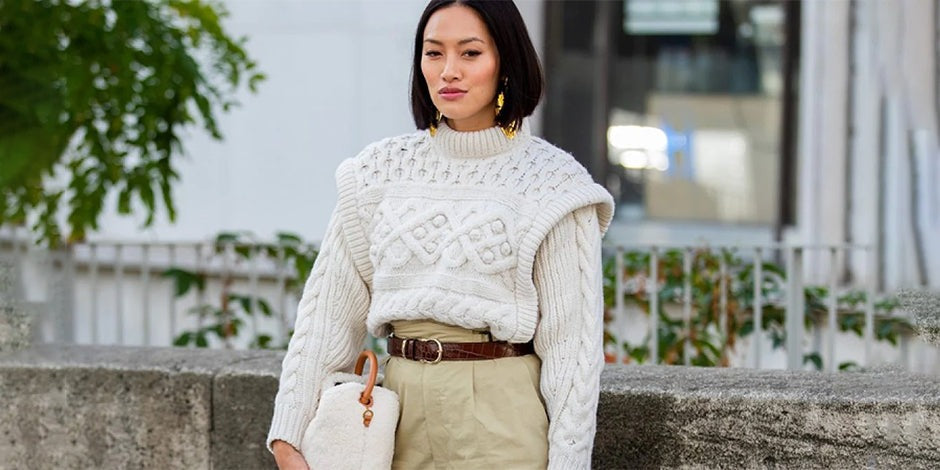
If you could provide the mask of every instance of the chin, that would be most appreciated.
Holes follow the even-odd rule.
[[[440,111],[446,118],[454,120],[461,120],[467,118],[467,113],[462,111],[462,109],[456,108],[452,106],[446,106],[442,107],[437,107]]]

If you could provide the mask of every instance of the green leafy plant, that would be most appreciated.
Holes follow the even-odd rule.
[[[208,347],[212,336],[226,345],[230,345],[234,339],[247,333],[244,325],[251,316],[258,314],[270,317],[279,313],[271,308],[271,302],[260,296],[254,297],[234,290],[234,270],[220,275],[221,291],[218,299],[199,303],[187,311],[198,317],[202,326],[194,330],[184,331],[175,338],[174,346],[185,346]],[[254,240],[249,233],[235,233],[225,232],[216,236],[212,256],[204,266],[210,265],[212,261],[223,256],[234,255],[236,264],[251,262],[254,257],[261,256],[273,261],[282,269],[287,269],[291,274],[283,278],[285,292],[292,292],[298,299],[302,296],[304,284],[312,269],[319,252],[314,246],[295,234],[278,233],[275,243],[260,243]],[[164,271],[163,276],[172,279],[178,299],[194,292],[199,298],[204,298],[209,275],[206,270],[195,271],[172,267]],[[271,335],[255,332],[249,344],[251,348],[274,349],[286,349],[293,331],[289,330],[283,343],[274,343]],[[376,354],[382,354],[384,341],[370,337],[369,346]],[[259,305],[257,312],[251,305]]]
[[[678,364],[683,362],[683,352],[687,340],[691,347],[690,363],[699,366],[728,366],[731,354],[739,340],[754,333],[754,264],[729,250],[715,252],[705,249],[692,251],[692,267],[689,281],[692,312],[688,329],[681,316],[674,313],[684,300],[686,278],[683,267],[684,257],[682,250],[667,250],[660,254],[657,268],[658,328],[656,335],[659,364]],[[828,313],[829,295],[837,295],[838,326],[840,331],[863,335],[866,292],[852,291],[832,294],[826,287],[810,286],[804,288],[805,315],[804,329],[822,325]],[[786,272],[773,262],[761,262],[762,331],[769,336],[773,348],[783,347],[786,341],[784,296],[786,284]],[[651,314],[651,291],[648,276],[651,255],[648,251],[634,250],[623,253],[624,303],[634,305],[647,315]],[[896,345],[901,335],[913,330],[905,319],[889,316],[899,303],[893,298],[875,300],[875,339]],[[605,344],[612,344],[624,351],[627,362],[645,363],[651,361],[650,333],[637,345],[621,340],[607,328],[605,332]],[[604,294],[606,307],[605,320],[611,322],[616,301],[616,261],[610,256],[604,263]],[[720,306],[722,283],[726,286],[725,335],[721,335],[722,310]],[[804,355],[804,362],[823,369],[823,359],[817,352]],[[852,370],[858,367],[855,363],[841,363],[839,370]],[[722,260],[726,266],[723,274],[721,268]],[[614,361],[613,355],[608,355],[608,361]]]
[[[179,132],[188,125],[199,124],[215,139],[222,138],[215,117],[238,103],[231,97],[244,82],[252,92],[263,77],[244,49],[245,38],[233,39],[223,30],[221,21],[228,13],[213,0],[145,0],[123,1],[3,0],[0,4],[0,224],[29,225],[39,241],[51,246],[83,240],[88,230],[95,230],[107,197],[116,192],[118,213],[131,214],[135,200],[144,207],[145,227],[153,222],[160,201],[172,222],[176,213],[171,187],[178,177],[173,165],[182,151]]]
[[[194,330],[184,331],[174,339],[174,346],[185,346],[208,347],[211,336],[230,347],[233,339],[245,332],[244,326],[253,314],[271,317],[276,313],[267,299],[238,292],[233,289],[235,273],[233,269],[221,274],[221,292],[217,302],[207,302],[195,305],[187,312],[198,317],[202,326]],[[276,243],[256,243],[248,233],[221,233],[215,238],[212,258],[218,258],[231,255],[235,256],[235,266],[251,261],[253,257],[262,256],[275,261],[278,266],[289,269],[293,275],[284,277],[284,289],[301,295],[303,283],[312,268],[319,251],[294,234],[278,233]],[[172,266],[162,274],[173,281],[175,297],[181,298],[193,292],[203,299],[209,277],[207,270],[194,271]],[[286,344],[274,344],[271,335],[255,331],[249,347],[256,348],[286,348]]]

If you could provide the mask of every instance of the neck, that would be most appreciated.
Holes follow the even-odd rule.
[[[441,121],[436,136],[432,138],[432,144],[441,155],[454,158],[483,158],[510,151],[517,146],[526,142],[530,136],[528,122],[524,120],[522,127],[513,139],[507,138],[501,129],[494,125],[477,131],[460,131],[450,127],[450,121]]]
[[[449,118],[445,118],[446,123],[453,130],[461,132],[470,132],[479,131],[490,128],[496,125],[495,118],[492,116],[474,116],[460,120],[454,120]]]

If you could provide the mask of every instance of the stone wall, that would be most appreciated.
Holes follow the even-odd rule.
[[[713,468],[940,468],[940,378],[912,375],[900,372],[828,373],[680,367],[608,367],[603,377],[594,462],[595,468],[672,468],[682,466]]]
[[[93,468],[99,469],[162,468],[200,469],[273,468],[273,461],[263,447],[266,429],[273,407],[281,353],[264,351],[243,352],[162,348],[93,347],[45,345],[0,356],[0,441],[0,469]]]
[[[940,378],[893,372],[841,373],[837,374],[650,366],[608,366],[603,375],[593,467],[603,469],[696,467],[719,468],[762,467],[810,468],[817,467],[940,468]],[[274,468],[273,460],[263,446],[273,406],[282,353],[266,351],[219,351],[161,348],[94,347],[44,345],[0,355],[0,469],[81,468],[119,469],[128,468],[243,469]]]
[[[31,318],[22,307],[19,297],[17,283],[19,278],[15,268],[15,264],[12,260],[0,253],[0,353],[7,352],[28,347],[31,334]]]

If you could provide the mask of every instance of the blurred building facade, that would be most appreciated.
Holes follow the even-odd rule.
[[[937,2],[916,0],[746,1],[688,0],[627,0],[619,2],[547,2],[545,52],[550,81],[543,128],[549,139],[574,152],[618,197],[618,222],[610,236],[622,241],[733,242],[795,241],[811,244],[859,244],[875,246],[877,263],[870,263],[861,256],[849,258],[850,272],[863,277],[874,267],[883,286],[940,284],[940,208],[937,139]],[[821,261],[809,259],[810,270]]]
[[[623,0],[607,2],[520,0],[519,4],[547,70],[548,87],[543,104],[532,120],[534,130],[575,155],[618,199],[618,211],[607,241],[614,243],[768,243],[776,241],[827,244],[855,243],[876,246],[877,263],[850,256],[847,275],[868,276],[874,268],[884,288],[918,284],[940,285],[940,158],[937,142],[937,1],[927,0],[814,0],[810,1],[730,0]],[[413,130],[407,99],[414,28],[425,1],[279,1],[227,0],[231,32],[248,37],[247,47],[269,78],[258,94],[241,96],[242,106],[219,122],[226,140],[220,143],[195,134],[185,143],[189,156],[180,168],[179,221],[172,225],[163,221],[142,232],[137,221],[107,215],[97,239],[173,241],[205,239],[222,230],[248,230],[265,239],[282,229],[315,241],[321,237],[334,202],[333,168],[373,140]]]

